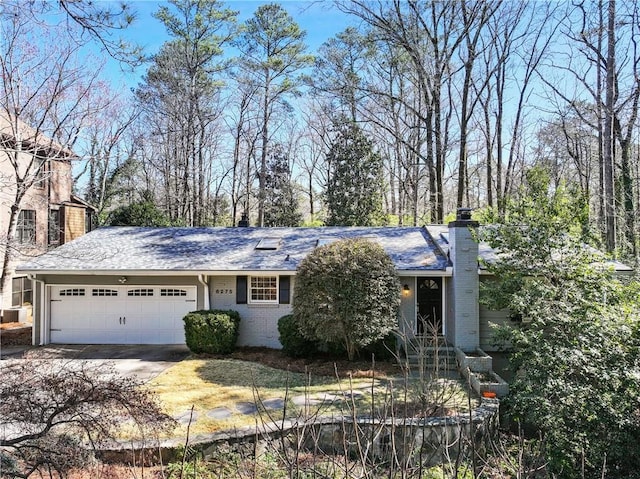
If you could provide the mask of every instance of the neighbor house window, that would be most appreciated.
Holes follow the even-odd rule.
[[[21,210],[18,217],[15,237],[18,242],[25,244],[35,244],[36,240],[36,215],[34,210]]]
[[[278,303],[278,276],[254,276],[250,278],[249,293],[250,302],[255,303]]]
[[[47,162],[45,158],[36,158],[35,160],[37,163],[37,169],[34,173],[34,185],[36,188],[43,189],[46,185],[46,180],[48,172],[47,169]]]
[[[60,245],[61,233],[61,219],[60,210],[50,210],[49,214],[48,237],[48,246],[56,246]]]
[[[17,307],[22,306],[26,304],[32,304],[32,281],[25,277],[18,277],[12,279],[12,306]]]

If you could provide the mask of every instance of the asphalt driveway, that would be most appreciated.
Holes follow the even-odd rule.
[[[64,360],[80,360],[101,363],[107,362],[112,364],[117,372],[126,376],[136,377],[146,383],[174,364],[184,359],[190,353],[186,345],[73,345],[50,345],[39,347],[1,347],[0,352],[1,359],[13,359],[27,357],[31,359]]]

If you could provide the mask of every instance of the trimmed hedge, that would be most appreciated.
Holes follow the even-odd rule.
[[[282,351],[287,355],[291,357],[307,357],[317,352],[317,348],[315,342],[307,339],[300,333],[297,323],[291,314],[280,317],[278,321],[279,340],[282,346]]]
[[[193,353],[226,354],[232,353],[235,347],[239,332],[240,315],[237,311],[229,310],[201,310],[188,313],[183,319],[185,326],[185,332],[186,344]]]

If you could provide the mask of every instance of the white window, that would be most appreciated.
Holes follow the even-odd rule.
[[[254,303],[278,303],[278,276],[254,276],[250,278],[249,291],[249,302]]]
[[[160,291],[160,296],[165,297],[178,297],[187,296],[187,291],[182,289],[166,288],[162,288]]]
[[[32,281],[26,277],[17,277],[12,279],[12,306],[22,306],[26,304],[32,304]]]
[[[85,289],[83,288],[69,288],[71,289],[66,289],[60,290],[59,295],[62,296],[85,296]]]
[[[92,289],[92,296],[118,296],[118,291],[116,290],[101,288],[94,288],[96,289]]]
[[[145,297],[154,295],[154,290],[150,288],[140,288],[138,289],[132,289],[128,290],[127,295],[129,296],[140,297],[145,296]]]

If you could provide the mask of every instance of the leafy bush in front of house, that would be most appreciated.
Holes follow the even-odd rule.
[[[389,360],[394,358],[397,353],[397,339],[395,334],[392,332],[386,336],[366,346],[361,350],[360,355],[363,359],[371,359],[372,355],[377,360]]]
[[[229,354],[234,350],[239,332],[240,315],[237,311],[229,310],[202,310],[188,313],[183,319],[185,326],[185,333],[186,343],[190,350],[195,353],[224,354]]]
[[[278,321],[279,340],[282,346],[282,351],[290,357],[308,357],[317,352],[317,348],[315,342],[304,337],[298,328],[298,324],[291,314],[280,317]]]
[[[317,248],[302,261],[298,267],[293,303],[293,316],[304,336],[309,339],[329,343],[339,343],[344,347],[351,361],[360,349],[385,337],[397,326],[398,310],[400,303],[400,286],[393,262],[380,245],[364,239],[347,239]]]

